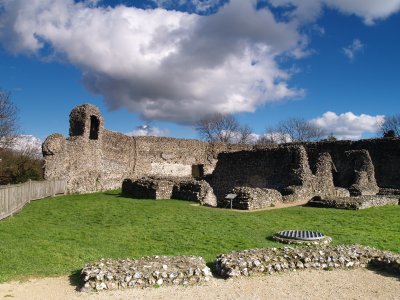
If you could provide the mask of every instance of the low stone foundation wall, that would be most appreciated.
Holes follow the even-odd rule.
[[[140,199],[171,199],[174,184],[174,180],[164,179],[142,178],[136,180],[126,179],[123,181],[122,188],[122,193],[129,196]]]
[[[347,197],[326,197],[324,198],[317,196],[310,200],[306,206],[315,207],[335,208],[342,209],[346,209],[357,210],[362,209],[379,206],[392,205],[400,205],[400,196],[391,196],[375,195],[373,196],[369,196]]]
[[[305,269],[321,269],[326,270],[344,268],[365,267],[371,263],[373,264],[387,267],[392,272],[398,272],[400,263],[400,255],[387,252],[364,246],[354,245],[352,246],[320,247],[322,248],[309,247],[289,248],[254,249],[234,252],[227,254],[223,254],[218,257],[215,265],[218,275],[228,278],[230,277],[249,276],[264,273],[270,274],[278,272],[284,272]]]
[[[217,205],[217,200],[210,185],[204,180],[185,179],[169,177],[165,178],[160,178],[146,177],[148,178],[134,179],[136,180],[129,179],[125,179],[122,185],[122,191],[123,195],[141,199],[168,199],[187,200],[199,202],[202,205],[216,207]]]
[[[277,190],[262,188],[241,187],[237,187],[232,190],[232,193],[237,194],[236,198],[232,202],[232,208],[239,209],[247,210],[251,210],[263,208],[272,206],[277,203],[282,201],[282,196]],[[226,201],[226,207],[230,206],[230,201]]]
[[[81,274],[84,281],[83,291],[92,291],[109,290],[131,288],[142,288],[173,285],[181,285],[185,286],[194,285],[198,285],[208,281],[213,276],[202,257],[190,256],[177,256],[173,257],[165,256],[153,256],[139,259],[111,260],[102,260],[97,263],[86,265],[83,269]]]
[[[206,181],[202,180],[188,180],[184,181],[180,181],[174,185],[172,199],[178,199],[194,201],[198,202],[202,205],[206,206],[215,207],[217,206],[217,200],[211,187]]]

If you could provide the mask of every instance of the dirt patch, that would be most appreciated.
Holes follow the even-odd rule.
[[[75,286],[71,285],[68,277],[47,278],[39,279],[31,279],[25,282],[12,282],[0,284],[0,299],[56,299],[169,299],[289,299],[400,299],[400,279],[388,274],[379,274],[374,271],[363,269],[355,270],[315,271],[306,271],[287,273],[276,275],[225,280],[221,279],[212,279],[205,286],[185,287],[168,287],[152,288],[140,290],[136,289],[120,291],[110,291],[95,293],[85,293],[77,291]]]

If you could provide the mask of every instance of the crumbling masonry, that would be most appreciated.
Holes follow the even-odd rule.
[[[158,137],[132,137],[104,129],[104,121],[97,107],[88,103],[74,108],[70,115],[70,127],[68,140],[59,134],[50,135],[43,144],[43,153],[45,161],[45,179],[67,178],[69,193],[85,193],[120,188],[124,181],[123,192],[137,198],[171,198],[196,200],[206,205],[225,207],[230,204],[224,199],[226,194],[234,192],[238,195],[232,204],[234,208],[253,209],[273,205],[278,202],[290,202],[310,199],[314,197],[359,197],[375,195],[383,188],[396,192],[400,189],[400,139],[380,139],[276,145],[267,146],[231,145],[220,143],[208,143],[195,140]]]

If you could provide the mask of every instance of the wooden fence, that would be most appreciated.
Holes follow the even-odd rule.
[[[5,218],[17,212],[23,208],[25,204],[33,200],[36,200],[55,195],[60,194],[65,194],[66,188],[67,183],[65,179],[60,180],[40,181],[29,181],[25,183],[21,184],[11,185],[6,185],[0,186],[0,220]]]

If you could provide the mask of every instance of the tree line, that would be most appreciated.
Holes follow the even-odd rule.
[[[26,147],[21,150],[14,150],[13,147],[19,134],[18,125],[18,110],[15,104],[12,102],[10,93],[1,89],[0,90],[0,185],[13,184],[24,182],[30,179],[33,180],[43,180],[43,159],[37,154],[36,150]]]
[[[333,141],[338,139],[331,133],[327,133],[320,127],[313,123],[302,118],[291,117],[280,122],[274,127],[270,127],[265,130],[264,134],[258,137],[252,133],[252,129],[247,125],[240,124],[236,117],[231,114],[225,114],[217,113],[199,120],[196,125],[196,129],[201,139],[210,142],[214,142],[252,144],[274,144],[296,142],[311,142],[324,140]],[[390,116],[386,117],[384,121],[379,125],[379,136],[385,138],[400,137],[400,114]]]

